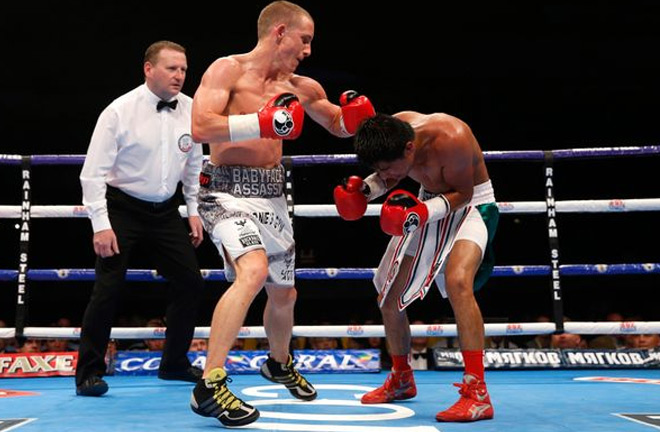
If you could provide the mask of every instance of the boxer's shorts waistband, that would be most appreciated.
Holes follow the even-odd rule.
[[[285,172],[284,167],[280,165],[274,168],[266,168],[235,165],[221,165],[217,166],[207,161],[204,165],[200,174],[200,181],[201,191],[228,193],[235,197],[252,198],[272,198],[282,196],[284,192]]]

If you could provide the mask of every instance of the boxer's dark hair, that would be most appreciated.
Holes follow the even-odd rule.
[[[379,113],[374,116],[363,121],[358,129],[354,138],[354,148],[358,159],[361,163],[372,166],[378,162],[388,162],[403,158],[406,144],[414,139],[415,134],[410,124],[397,118],[386,114]]]

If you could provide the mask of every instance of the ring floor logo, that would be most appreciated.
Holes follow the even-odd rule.
[[[631,414],[617,413],[613,415],[615,415],[634,422],[660,429],[660,412],[653,414]]]
[[[38,395],[38,393],[32,392],[22,391],[8,390],[0,389],[0,398],[9,398],[23,396],[31,396]]]
[[[33,418],[20,418],[16,419],[0,419],[0,431],[3,432],[9,431],[20,427],[26,425],[26,424],[35,420],[37,420]]]
[[[369,386],[338,384],[315,384],[316,389],[337,398],[325,398],[307,402],[302,402],[285,397],[290,393],[278,385],[254,386],[243,389],[242,393],[250,399],[245,401],[261,410],[260,421],[245,427],[251,429],[275,431],[338,432],[440,432],[435,426],[405,426],[398,422],[390,426],[382,426],[383,422],[403,421],[415,415],[414,411],[402,405],[388,404],[378,404],[367,406],[360,403],[359,398],[362,394],[374,388]],[[268,422],[269,418],[276,421]]]

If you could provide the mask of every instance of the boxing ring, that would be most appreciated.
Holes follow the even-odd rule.
[[[286,393],[257,376],[239,376],[231,388],[262,411],[261,420],[243,428],[248,430],[383,432],[396,431],[420,432],[469,430],[492,431],[536,431],[595,430],[647,431],[660,427],[660,371],[656,369],[598,370],[488,370],[487,379],[496,414],[494,420],[472,424],[439,424],[434,421],[435,412],[455,402],[456,394],[451,384],[460,380],[460,371],[417,371],[418,397],[405,403],[362,406],[356,396],[381,385],[386,374],[315,375],[310,378],[320,392],[320,399],[311,403],[292,402]],[[575,276],[598,277],[660,274],[660,262],[567,264],[562,261],[557,213],[606,213],[657,212],[660,208],[660,198],[573,200],[559,200],[555,195],[555,161],[565,159],[658,157],[660,146],[571,149],[546,151],[511,151],[483,152],[487,161],[535,161],[543,164],[544,201],[497,202],[502,215],[544,215],[547,234],[547,261],[536,265],[496,265],[492,278],[546,277],[549,287],[547,299],[552,305],[552,322],[485,323],[486,336],[534,335],[566,332],[587,335],[660,333],[660,321],[594,322],[564,321],[563,279]],[[153,377],[116,377],[107,377],[112,391],[102,398],[76,398],[72,378],[0,379],[0,432],[15,428],[21,431],[52,430],[207,430],[220,424],[194,415],[187,406],[191,385],[161,381]],[[28,319],[30,281],[94,281],[94,270],[82,268],[31,268],[29,257],[36,252],[30,249],[30,221],[39,218],[87,218],[85,208],[80,205],[32,205],[31,171],[38,165],[81,165],[85,155],[0,155],[0,165],[21,166],[21,205],[0,205],[0,219],[16,219],[20,242],[17,269],[0,269],[0,287],[16,283],[16,318],[14,327],[0,328],[0,338],[22,337],[78,339],[79,328],[30,327]],[[293,218],[332,218],[338,216],[333,204],[295,204],[292,169],[320,165],[356,165],[355,155],[330,155],[289,156],[283,161],[287,170],[287,198]],[[296,325],[293,330],[294,337],[384,337],[383,326],[340,323],[320,326]],[[370,280],[376,268],[297,268],[296,279],[325,281]],[[113,339],[163,338],[163,328],[122,327],[111,330]],[[412,336],[437,337],[456,337],[455,324],[433,324],[411,325]],[[163,279],[152,269],[130,269],[126,280],[159,282]],[[238,337],[265,338],[263,327],[245,326]],[[202,274],[207,281],[225,281],[223,270],[205,269]],[[378,216],[380,204],[369,204],[366,216]],[[195,337],[208,337],[209,327],[197,327]],[[502,195],[502,188],[497,188],[496,196]],[[179,212],[185,217],[185,206]]]
[[[561,432],[570,431],[593,432],[600,431],[652,432],[658,425],[660,390],[658,372],[634,371],[637,383],[626,382],[625,377],[631,376],[631,371],[605,371],[608,381],[579,381],[594,376],[593,372],[557,371],[487,372],[489,391],[495,407],[495,419],[468,424],[440,424],[433,419],[437,411],[455,402],[457,396],[451,384],[460,380],[460,372],[415,372],[419,396],[404,403],[363,406],[355,396],[382,384],[386,374],[316,375],[311,377],[319,393],[319,400],[305,403],[292,400],[286,390],[268,385],[263,378],[253,375],[237,377],[232,384],[232,391],[260,409],[262,415],[257,422],[239,429],[265,431],[346,432],[439,432],[477,431],[488,432]],[[47,431],[205,431],[222,430],[218,421],[197,416],[188,407],[192,385],[161,381],[154,377],[107,377],[111,392],[100,398],[75,397],[72,378],[53,378],[0,380],[0,387],[34,394],[0,400],[0,419],[25,419],[16,432]]]

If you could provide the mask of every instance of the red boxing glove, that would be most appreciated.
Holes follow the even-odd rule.
[[[402,236],[413,232],[427,223],[428,219],[428,210],[427,206],[411,193],[407,191],[398,189],[392,192],[387,198],[381,209],[380,220],[380,224],[383,231],[388,234],[395,236]]]
[[[360,95],[355,90],[347,90],[340,97],[340,104],[342,112],[341,123],[342,130],[347,134],[354,135],[362,122],[363,121],[375,115],[375,110],[372,104],[366,96]]]
[[[258,111],[258,117],[260,133],[260,138],[281,139],[285,139],[292,140],[298,138],[302,131],[304,118],[304,110],[299,101],[297,96],[291,93],[283,93],[274,97],[266,103],[267,104]]]
[[[341,185],[336,186],[334,190],[334,199],[337,210],[342,219],[350,221],[358,220],[365,214],[367,207],[367,196],[363,193],[364,183],[361,177],[355,176],[351,176]]]

